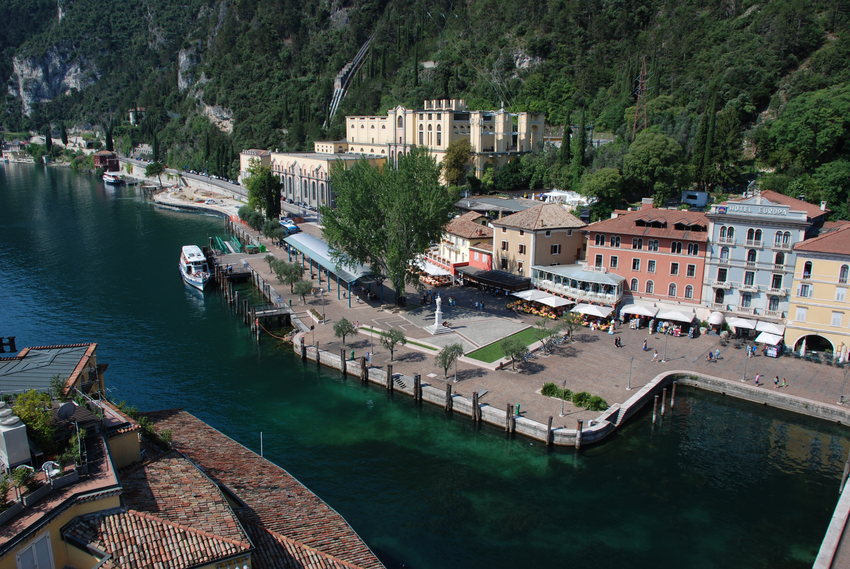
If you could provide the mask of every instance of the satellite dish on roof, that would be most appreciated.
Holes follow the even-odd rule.
[[[57,415],[59,419],[66,420],[70,419],[76,411],[77,405],[74,401],[70,401],[63,404],[58,408]]]

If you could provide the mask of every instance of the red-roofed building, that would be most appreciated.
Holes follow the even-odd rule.
[[[109,150],[100,150],[93,155],[93,163],[95,168],[99,168],[105,172],[116,172],[120,170],[120,166],[117,153]]]
[[[634,298],[699,304],[708,241],[708,220],[704,213],[646,207],[634,211],[616,211],[610,219],[588,225],[587,263],[589,268],[622,276],[626,279],[626,289]]]
[[[489,270],[491,265],[493,229],[489,226],[487,217],[477,212],[471,211],[452,219],[446,224],[443,235],[436,252],[426,256],[427,260],[448,271],[454,276],[457,272],[457,267],[471,265],[474,256],[476,267]],[[490,247],[490,255],[483,255],[482,247]]]

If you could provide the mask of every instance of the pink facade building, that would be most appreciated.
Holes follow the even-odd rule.
[[[704,213],[678,210],[659,209],[646,205],[637,211],[616,211],[611,219],[594,223],[587,227],[588,236],[586,257],[588,268],[615,274],[625,278],[625,292],[636,300],[661,301],[699,305],[701,300],[701,291],[707,251],[708,231],[708,219]]]

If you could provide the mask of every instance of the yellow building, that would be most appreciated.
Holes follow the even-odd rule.
[[[527,112],[511,113],[503,109],[486,111],[469,110],[462,99],[426,100],[422,109],[411,109],[401,106],[390,109],[385,116],[346,116],[346,139],[342,141],[324,141],[315,143],[315,152],[341,152],[385,157],[395,164],[397,155],[407,153],[415,146],[426,147],[437,162],[441,163],[451,142],[460,139],[469,140],[471,149],[471,165],[479,178],[488,165],[498,166],[523,153],[543,150],[544,114]]]
[[[260,149],[248,149],[242,151],[240,154],[240,166],[238,180],[241,184],[248,175],[248,172],[253,163],[258,163],[264,166],[271,166],[271,151]]]
[[[476,212],[468,212],[453,219],[445,226],[443,235],[438,247],[438,263],[444,268],[451,271],[453,266],[457,264],[468,264],[470,260],[470,247],[479,247],[483,244],[491,244],[494,230],[488,226],[486,216]]]
[[[792,294],[790,302],[784,342],[796,351],[803,350],[807,353],[847,360],[850,337],[850,297],[847,292],[850,287],[850,223],[845,222],[828,228],[817,237],[803,241],[793,247],[796,254]]]
[[[565,205],[554,203],[544,203],[526,210],[493,221],[493,268],[511,272],[526,277],[532,277],[532,266],[571,265],[583,257],[585,239],[582,230],[586,224],[569,212]]]

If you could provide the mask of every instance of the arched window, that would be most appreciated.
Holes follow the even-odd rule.
[[[693,297],[693,286],[689,285],[686,285],[684,293],[684,297],[687,299],[692,299]]]
[[[319,184],[320,190],[320,199],[321,203],[325,204],[326,202],[326,193],[324,181]]]
[[[806,279],[811,278],[812,268],[812,264],[809,260],[804,264],[802,278]]]
[[[775,236],[774,245],[777,247],[781,246],[782,242],[782,238],[783,232],[779,231],[778,230],[775,234]]]
[[[848,281],[848,272],[850,272],[850,267],[847,265],[841,265],[839,273],[839,284],[846,284]]]
[[[790,232],[787,231],[783,233],[783,238],[782,242],[783,246],[787,246],[790,245],[791,236]]]
[[[675,297],[677,292],[677,287],[675,283],[670,283],[670,284],[668,288],[668,296],[673,297]]]
[[[397,120],[397,126],[399,129],[403,129],[404,127],[404,117],[400,115]]]
[[[620,247],[621,240],[620,236],[612,236],[610,239],[610,245],[613,247]]]
[[[437,125],[436,144],[438,146],[440,146],[442,142],[442,132],[441,125]]]
[[[729,227],[727,231],[727,239],[730,240],[734,239],[734,229],[733,227]]]
[[[420,146],[424,145],[424,133],[423,126],[421,123],[419,126],[419,138],[418,136]]]
[[[654,285],[653,281],[649,280],[650,281],[647,281],[645,289],[646,293],[651,294],[654,292]]]
[[[727,227],[723,225],[720,229],[720,240],[725,240],[727,237]]]
[[[747,241],[753,241],[755,238],[755,231],[753,228],[749,228],[747,232],[747,236],[746,237]]]
[[[777,252],[775,256],[774,263],[775,265],[780,266],[784,266],[785,262],[785,258],[784,253],[780,252]]]
[[[720,251],[720,258],[721,262],[727,262],[729,258],[729,248],[727,247],[722,247]]]
[[[755,264],[756,262],[757,257],[757,253],[755,249],[749,249],[747,252],[747,256],[746,260],[747,264]]]
[[[316,192],[316,183],[314,180],[312,183],[311,181],[312,197],[312,201],[315,202],[317,197]]]
[[[636,293],[639,289],[639,283],[638,279],[634,278],[632,278],[630,282],[630,290]]]
[[[761,242],[763,237],[763,233],[761,229],[756,229],[755,234],[755,239],[757,242]]]

